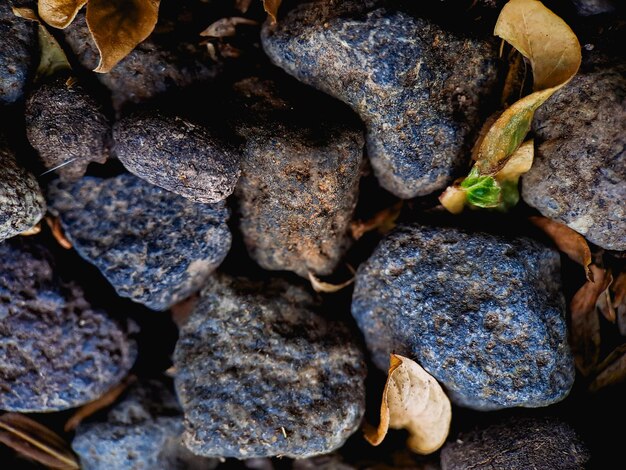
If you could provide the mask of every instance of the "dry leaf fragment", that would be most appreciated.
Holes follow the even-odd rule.
[[[366,233],[373,230],[377,230],[382,234],[388,233],[390,231],[395,227],[395,222],[399,216],[403,205],[403,201],[398,201],[397,203],[390,207],[384,209],[375,214],[372,218],[365,221],[352,221],[350,225],[350,229],[353,239],[358,240]]]
[[[612,286],[613,294],[613,307],[615,311],[618,328],[621,335],[626,337],[626,272],[621,272],[616,278]]]
[[[626,344],[623,344],[615,349],[603,362],[597,369],[601,370],[588,387],[590,391],[595,392],[607,386],[616,384],[626,380]]]
[[[242,13],[246,13],[248,10],[252,2],[252,0],[235,0],[235,9],[236,9]]]
[[[110,389],[97,399],[82,406],[69,418],[64,427],[64,431],[67,432],[73,431],[84,419],[107,407],[115,402],[119,397],[128,387],[132,383],[136,380],[136,377],[131,375],[127,377],[119,383]]]
[[[34,460],[52,469],[67,470],[76,470],[80,468],[76,458],[63,439],[46,427],[27,417],[18,413],[7,413],[0,416],[0,442],[10,447],[24,456]]]
[[[71,249],[72,245],[63,232],[59,219],[55,217],[47,216],[46,215],[45,220],[48,225],[50,229],[52,234],[56,240],[63,248],[67,249]]]
[[[265,12],[267,12],[272,21],[272,24],[275,24],[277,21],[277,13],[282,1],[283,0],[263,0],[263,5]]]
[[[354,269],[348,265],[348,269],[349,268],[353,275],[351,278],[346,281],[339,284],[334,284],[322,281],[313,273],[309,271],[308,275],[311,285],[316,292],[323,293],[334,293],[339,291],[350,285],[354,282]]]
[[[37,223],[36,225],[31,228],[19,233],[20,236],[31,236],[39,234],[41,231],[41,223]]]
[[[539,216],[533,216],[528,219],[551,238],[561,252],[565,253],[570,259],[579,264],[585,269],[586,276],[589,281],[593,281],[593,271],[591,270],[592,256],[586,239],[581,235],[565,225],[548,218]]]
[[[44,77],[52,76],[61,71],[66,70],[72,70],[69,62],[63,50],[55,39],[42,24],[39,24],[38,31],[38,35],[40,50],[40,61],[36,73],[35,82]]]
[[[200,33],[201,36],[217,38],[231,37],[236,35],[236,27],[239,25],[258,25],[256,21],[247,18],[239,17],[230,17],[226,18],[221,18],[210,25]]]
[[[379,445],[384,439],[390,426],[393,429],[407,429],[410,435],[407,444],[412,451],[421,454],[428,454],[436,451],[442,446],[448,436],[451,419],[451,404],[439,383],[414,361],[402,356],[391,354],[389,371],[382,398],[380,418],[380,423],[377,429],[369,428],[365,430],[365,438],[373,445]]]
[[[100,61],[94,72],[105,73],[111,70],[116,64],[130,53],[135,47],[149,36],[157,23],[160,0],[90,0],[87,6],[86,20],[100,54]]]
[[[570,341],[576,365],[579,370],[584,376],[588,376],[594,369],[598,362],[600,350],[600,329],[599,316],[596,310],[596,303],[598,298],[611,283],[611,276],[607,271],[591,264],[594,281],[587,281],[576,293],[572,299],[570,307],[571,315]]]
[[[43,21],[56,28],[63,29],[67,27],[74,19],[79,10],[87,3],[87,0],[39,0],[38,5],[38,12]]]

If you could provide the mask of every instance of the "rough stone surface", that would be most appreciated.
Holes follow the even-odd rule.
[[[5,0],[0,3],[0,104],[10,104],[22,98],[26,84],[31,75],[36,58],[37,38],[37,27],[35,23],[13,15],[11,1]]]
[[[155,112],[142,112],[127,117],[117,122],[114,127],[114,153],[128,170],[146,181],[183,196],[195,202],[214,203],[223,200],[233,192],[240,173],[240,165],[236,154],[231,147],[212,133],[203,125],[192,122],[182,117],[168,115]]]
[[[609,13],[615,11],[615,4],[610,0],[572,0],[578,14],[582,16],[591,16],[600,14]]]
[[[223,67],[212,60],[205,46],[200,45],[198,40],[178,37],[177,30],[186,28],[184,23],[170,20],[161,16],[155,33],[136,47],[133,51],[109,72],[105,74],[97,74],[97,78],[112,92],[113,106],[120,110],[125,104],[144,102],[159,94],[206,80],[213,80],[220,72]],[[99,59],[98,51],[90,34],[83,14],[79,14],[71,25],[64,31],[66,40],[84,67],[92,70],[97,66]]]
[[[289,86],[290,81],[280,82],[251,77],[234,85],[240,106],[232,105],[236,113],[234,123],[244,140],[241,177],[236,189],[241,216],[240,225],[248,251],[262,267],[272,270],[289,270],[306,277],[309,272],[324,275],[331,273],[349,245],[348,229],[357,200],[364,144],[362,130],[349,111],[345,112],[339,104],[316,93],[311,93],[299,86],[288,93],[278,91]]]
[[[275,28],[266,23],[262,36],[264,48],[272,61],[303,82],[313,86],[347,103],[360,115],[367,128],[367,151],[382,187],[403,198],[411,198],[444,188],[467,160],[469,147],[481,122],[481,107],[497,84],[497,42],[461,36],[447,31],[429,21],[390,7],[385,0],[348,0],[337,2],[321,0],[300,4],[284,16]]]
[[[472,233],[456,228],[429,227],[414,225],[399,228],[382,241],[368,261],[360,266],[356,278],[352,312],[363,333],[376,365],[384,371],[388,368],[389,354],[393,352],[414,358],[431,374],[445,386],[451,398],[459,405],[485,410],[519,406],[528,407],[546,406],[567,396],[574,380],[573,363],[567,343],[563,298],[560,288],[560,259],[557,252],[528,238],[509,238],[483,233]]]
[[[15,155],[8,145],[4,138],[0,135],[0,241],[18,234],[33,227],[44,216],[46,209],[45,199],[42,194],[37,181],[34,176],[22,168],[17,164]]]
[[[581,70],[567,86],[560,90],[536,112],[533,126],[536,136],[536,155],[532,168],[522,179],[522,197],[528,204],[538,209],[543,215],[564,223],[584,236],[590,241],[606,249],[626,251],[626,62],[622,59],[609,65],[602,59],[595,60],[588,54]]]
[[[441,470],[494,470],[544,469],[559,470],[584,470],[589,459],[589,452],[584,444],[569,425],[554,418],[545,417],[543,418],[523,418],[509,419],[504,422],[461,434],[456,440],[447,443],[441,453]]]
[[[231,235],[226,223],[230,213],[224,204],[199,204],[152,185],[130,174],[123,174],[113,178],[105,179],[86,177],[74,184],[53,184],[49,193],[51,210],[59,215],[66,235],[81,256],[98,267],[120,296],[129,298],[156,310],[163,310],[184,299],[202,287],[209,276],[225,258],[231,243]]]
[[[30,143],[37,151],[45,166],[49,169],[59,167],[55,171],[62,179],[75,180],[83,176],[90,162],[104,163],[107,157],[107,145],[110,134],[110,126],[96,101],[91,97],[79,83],[67,84],[67,77],[62,76],[41,85],[28,98],[25,109],[26,131]]]
[[[97,398],[122,379],[133,365],[136,355],[135,343],[127,337],[125,330],[102,311],[94,310],[85,298],[82,290],[77,284],[60,280],[54,273],[55,262],[47,250],[34,241],[22,239],[0,242],[0,409],[8,411],[33,412],[57,411],[78,406]]]
[[[189,320],[182,329],[174,355],[176,389],[185,414],[184,442],[191,451],[199,455],[221,457],[249,458],[281,455],[300,458],[331,452],[341,446],[349,436],[358,429],[364,410],[364,379],[366,370],[362,354],[346,327],[338,322],[328,320],[317,313],[311,297],[304,289],[278,281],[263,284],[220,276],[207,286]]]
[[[108,413],[106,421],[83,424],[79,426],[71,447],[79,455],[83,470],[144,470],[155,469],[178,470],[211,470],[217,466],[217,461],[196,456],[184,447],[181,441],[183,426],[182,413],[174,395],[161,382],[154,380],[147,380],[130,388],[122,401],[113,407]]]

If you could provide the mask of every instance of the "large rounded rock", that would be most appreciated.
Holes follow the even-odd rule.
[[[402,198],[412,198],[444,188],[467,160],[469,147],[481,122],[481,107],[497,84],[497,42],[450,32],[427,20],[387,6],[389,2],[373,0],[347,0],[340,2],[319,0],[301,3],[285,15],[276,26],[266,23],[262,37],[264,49],[273,62],[303,82],[313,86],[349,104],[361,117],[367,128],[367,150],[378,179],[384,188]],[[408,7],[407,11],[413,7],[405,2],[395,2]]]
[[[14,236],[35,226],[46,212],[45,200],[35,177],[18,165],[15,155],[4,138],[0,135],[0,241]]]
[[[560,259],[557,252],[528,238],[509,238],[483,233],[473,233],[459,229],[412,225],[399,228],[382,241],[369,260],[359,267],[356,278],[352,312],[363,333],[376,365],[385,371],[388,367],[389,354],[393,352],[414,358],[447,388],[450,397],[459,405],[485,410],[519,406],[530,407],[546,406],[562,399],[568,394],[574,380],[574,367],[566,339],[563,296],[560,291]]]
[[[63,179],[76,180],[83,176],[90,162],[104,163],[108,153],[107,147],[110,136],[110,126],[96,101],[91,97],[79,83],[69,83],[66,76],[61,76],[39,86],[28,98],[25,109],[26,131],[30,143],[37,151],[45,166],[50,169],[55,168],[55,172]]]
[[[153,184],[181,195],[195,202],[208,203],[215,203],[224,199],[233,192],[240,173],[240,167],[237,156],[231,147],[202,124],[193,122],[181,117],[162,114],[158,112],[143,112],[126,117],[115,124],[113,132],[115,142],[114,153],[130,172]]]
[[[226,223],[230,212],[224,204],[199,204],[152,185],[130,174],[123,174],[116,177],[107,179],[87,177],[74,184],[54,184],[49,191],[51,210],[60,216],[62,226],[77,252],[88,261],[97,266],[119,294],[156,310],[163,310],[184,299],[202,287],[210,274],[226,258],[231,242],[231,235]]]
[[[522,196],[525,201],[546,216],[564,223],[584,236],[590,241],[606,249],[626,251],[626,62],[603,59],[594,60],[587,55],[582,70],[567,85],[552,96],[536,113],[533,126],[536,136],[536,155],[532,168],[522,179]]]
[[[81,466],[84,470],[141,470],[154,469],[177,470],[210,470],[216,467],[219,462],[193,455],[181,442],[183,427],[182,413],[174,395],[164,384],[156,380],[146,380],[131,387],[122,400],[109,411],[105,421],[93,422],[80,425],[72,442],[72,448],[80,458]]]
[[[314,93],[300,85],[295,87],[291,80],[277,81],[251,77],[235,84],[235,100],[230,101],[231,111],[234,115],[233,124],[244,141],[242,161],[242,175],[236,188],[240,218],[240,225],[246,246],[252,257],[264,268],[274,270],[289,270],[306,277],[309,272],[326,275],[332,272],[350,244],[348,229],[357,200],[364,144],[362,131],[354,116],[339,103]]]
[[[249,458],[279,455],[300,458],[331,452],[341,446],[349,436],[358,429],[364,410],[364,379],[366,371],[362,354],[346,327],[335,321],[327,320],[315,311],[311,296],[304,289],[281,282],[260,283],[220,276],[207,286],[189,320],[182,328],[174,356],[176,371],[175,385],[185,414],[184,442],[193,453],[206,456]]]
[[[93,309],[77,284],[60,280],[54,272],[55,261],[46,249],[30,240],[11,240],[0,244],[0,354],[0,409],[9,411],[38,412],[56,411],[75,407],[98,398],[127,374],[134,362],[136,355],[136,344],[127,337],[126,330],[102,311]]]

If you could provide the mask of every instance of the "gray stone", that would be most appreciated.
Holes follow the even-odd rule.
[[[131,388],[121,402],[115,405],[108,413],[105,421],[87,423],[80,425],[72,442],[72,449],[80,456],[81,467],[85,470],[148,470],[155,469],[178,470],[212,470],[218,465],[217,461],[196,456],[184,447],[181,441],[183,426],[182,413],[174,395],[165,385],[156,380],[145,380]]]
[[[115,155],[129,171],[153,184],[181,195],[195,202],[216,203],[226,198],[233,192],[240,173],[240,166],[237,155],[229,145],[203,125],[181,117],[162,114],[158,112],[142,112],[126,117],[115,124],[113,130]]]
[[[441,453],[441,470],[509,470],[532,469],[569,470],[584,470],[589,459],[589,452],[584,444],[569,425],[555,418],[548,417],[536,418],[524,418],[519,417],[508,419],[501,423],[464,433],[446,444]]]
[[[11,104],[23,97],[25,87],[32,74],[36,60],[37,40],[37,24],[16,16],[12,11],[12,5],[9,0],[5,0],[0,3],[0,104]]]
[[[56,262],[48,251],[34,240],[21,238],[0,243],[0,409],[8,411],[33,412],[58,411],[78,406],[98,398],[125,376],[132,366],[137,354],[135,343],[127,337],[126,329],[99,310],[95,310],[85,298],[82,290],[76,283],[61,280],[55,273]]]
[[[113,178],[105,179],[86,177],[74,184],[54,183],[49,192],[51,211],[59,215],[65,233],[78,253],[86,260],[98,267],[120,296],[129,298],[156,310],[163,310],[184,299],[202,287],[209,276],[225,258],[231,245],[231,235],[226,222],[230,213],[224,204],[199,204],[152,185],[130,174],[123,174]]]
[[[114,107],[119,110],[127,104],[144,102],[160,94],[185,87],[203,81],[216,79],[222,69],[222,65],[214,62],[211,58],[205,46],[200,45],[198,40],[190,40],[186,37],[181,38],[177,32],[186,28],[185,22],[170,18],[166,18],[160,13],[159,23],[154,33],[140,44],[108,73],[95,75],[111,92]],[[74,21],[64,32],[66,41],[84,67],[90,69],[95,69],[99,60],[98,51],[90,34],[83,14],[79,14]]]
[[[582,16],[590,16],[607,13],[614,12],[616,8],[614,3],[610,0],[572,0],[578,14]]]
[[[235,84],[239,107],[230,102],[236,113],[234,124],[239,134],[244,140],[241,177],[236,188],[240,218],[240,227],[249,253],[262,267],[272,270],[289,270],[306,277],[309,271],[323,276],[331,273],[350,244],[348,229],[357,200],[364,142],[362,130],[351,114],[342,109],[340,104],[300,86],[288,93],[278,91],[288,87],[289,82],[250,78]]]
[[[68,83],[68,77],[61,76],[39,86],[28,98],[25,108],[26,133],[32,147],[36,149],[45,166],[50,169],[57,168],[55,171],[62,179],[75,180],[83,176],[90,162],[105,163],[108,153],[107,145],[110,134],[110,126],[96,101],[91,97],[79,83]]]
[[[497,81],[497,42],[452,33],[429,21],[386,6],[386,0],[348,0],[337,2],[318,0],[300,4],[286,14],[275,27],[266,22],[262,36],[263,46],[272,61],[303,82],[313,86],[349,104],[361,117],[367,128],[367,151],[379,181],[384,188],[403,198],[425,195],[445,187],[467,162],[470,147],[481,122],[481,110],[489,93],[494,91]]]
[[[579,74],[567,85],[556,93],[536,112],[533,127],[536,137],[536,155],[532,168],[522,179],[522,197],[530,205],[538,209],[542,214],[565,224],[583,235],[590,241],[606,249],[626,251],[626,62],[622,59],[593,60],[594,53],[588,54]]]
[[[16,161],[16,157],[4,138],[0,135],[0,241],[14,236],[36,225],[46,212],[46,204],[37,181],[34,176],[19,166]]]
[[[219,276],[206,287],[188,322],[183,326],[174,354],[174,363],[177,371],[175,385],[185,416],[184,442],[193,453],[204,456],[246,458],[278,456],[301,458],[330,452],[340,447],[350,435],[358,429],[364,410],[366,368],[362,353],[346,327],[339,322],[326,319],[318,313],[311,297],[303,288],[289,285],[281,281],[261,283]]]
[[[413,358],[446,387],[450,397],[456,404],[482,410],[516,407],[541,407],[559,401],[567,395],[574,381],[573,361],[567,344],[563,296],[560,290],[560,259],[557,252],[528,238],[510,238],[484,233],[473,233],[461,229],[411,225],[398,228],[383,240],[369,259],[357,271],[352,306],[352,313],[364,335],[375,364],[384,371],[388,368],[389,354],[393,352]]]

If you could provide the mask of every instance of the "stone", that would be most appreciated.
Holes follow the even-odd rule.
[[[581,16],[592,16],[600,14],[610,13],[615,11],[616,9],[615,5],[612,0],[571,0],[577,12]]]
[[[295,460],[292,466],[292,470],[356,470],[357,467],[347,464],[343,460],[340,455],[335,453],[313,457],[306,459]]]
[[[31,238],[23,238],[0,242],[0,410],[30,412],[50,412],[76,407],[98,398],[115,385],[128,373],[137,355],[135,341],[129,338],[126,327],[115,321],[103,311],[95,309],[84,296],[82,288],[74,282],[60,279],[55,271],[57,261],[48,250]]]
[[[77,180],[85,174],[88,165],[92,162],[105,163],[108,153],[108,142],[110,138],[110,125],[98,104],[79,83],[68,83],[68,76],[60,76],[42,84],[28,97],[25,108],[26,132],[31,146],[36,149],[46,168],[51,169],[64,180]]]
[[[290,80],[272,80],[255,77],[240,81],[235,86],[237,98],[229,102],[235,116],[233,122],[238,134],[244,139],[242,162],[242,174],[235,190],[240,214],[240,227],[248,252],[263,268],[271,270],[289,270],[306,277],[310,271],[321,276],[331,274],[350,244],[348,229],[357,200],[363,159],[363,133],[357,120],[339,104],[317,93],[312,93],[301,85],[289,90]]]
[[[347,103],[359,114],[367,129],[367,152],[380,183],[384,188],[401,198],[422,196],[444,188],[467,164],[470,148],[482,123],[485,104],[497,85],[498,53],[497,42],[447,30],[424,18],[419,18],[410,13],[411,3],[399,2],[406,11],[387,6],[386,0],[347,0],[339,2],[317,0],[301,3],[284,15],[276,26],[266,23],[262,35],[263,47],[272,61],[298,79]]]
[[[463,433],[456,439],[448,442],[441,451],[441,470],[490,470],[494,469],[505,470],[534,469],[569,470],[584,470],[590,457],[589,452],[574,430],[566,423],[558,419],[550,417],[514,417],[492,425]]]
[[[121,296],[130,298],[155,310],[164,310],[188,297],[202,287],[210,275],[225,258],[231,246],[231,234],[226,223],[230,212],[224,203],[210,204],[194,203],[178,195],[152,185],[130,174],[121,175],[106,179],[87,177],[73,184],[56,183],[51,185],[49,192],[50,210],[59,216],[64,232],[80,256],[97,267]]]
[[[130,115],[115,123],[113,130],[115,155],[130,172],[155,185],[183,196],[195,202],[216,203],[226,198],[233,192],[240,173],[240,164],[232,147],[201,123],[193,122],[183,117],[166,114],[155,111],[147,111]]]
[[[12,10],[12,5],[9,0],[0,2],[0,105],[12,104],[23,97],[25,88],[32,74],[36,62],[37,40],[37,23],[15,16]]]
[[[73,449],[79,457],[83,470],[136,470],[153,469],[182,470],[211,470],[217,467],[218,461],[195,456],[185,448],[181,441],[183,426],[182,412],[173,393],[159,380],[147,379],[135,385],[127,392],[125,397],[108,412],[106,420],[86,423],[79,426],[72,444]]]
[[[449,396],[456,404],[480,410],[488,410],[512,407],[542,407],[563,399],[573,384],[575,371],[567,342],[564,299],[561,290],[559,253],[529,238],[515,238],[454,228],[407,225],[399,228],[383,239],[372,255],[357,271],[351,311],[363,333],[374,362],[382,370],[387,371],[391,352],[412,358],[445,386]]]
[[[522,179],[522,196],[526,203],[537,209],[545,216],[563,223],[584,236],[591,242],[603,248],[620,251],[626,250],[626,63],[624,59],[606,58],[585,51],[585,59],[579,73],[563,88],[554,94],[535,114],[533,129],[535,133],[535,158],[532,168]]]
[[[14,236],[35,226],[46,212],[45,200],[35,177],[27,171],[19,166],[16,160],[16,156],[4,138],[0,134],[0,241]]]
[[[221,275],[208,283],[188,321],[181,330],[174,354],[174,364],[176,368],[175,386],[185,415],[184,443],[194,454],[210,457],[234,457],[240,459],[276,456],[303,458],[330,452],[342,446],[348,437],[358,430],[364,411],[366,369],[362,352],[353,339],[354,335],[342,323],[325,318],[318,311],[314,300],[306,290],[281,280],[258,282]]]
[[[105,74],[96,74],[99,81],[110,90],[114,107],[119,110],[130,104],[146,102],[158,95],[193,85],[200,82],[213,80],[220,74],[223,65],[212,60],[206,47],[199,44],[198,36],[199,30],[194,35],[187,24],[174,16],[160,11],[159,22],[154,32],[111,70]],[[64,31],[65,39],[82,65],[88,69],[95,69],[99,61],[99,54],[86,23],[84,14],[79,13],[71,25]],[[167,7],[184,8],[188,5],[177,6],[173,4],[161,6],[164,11]]]

